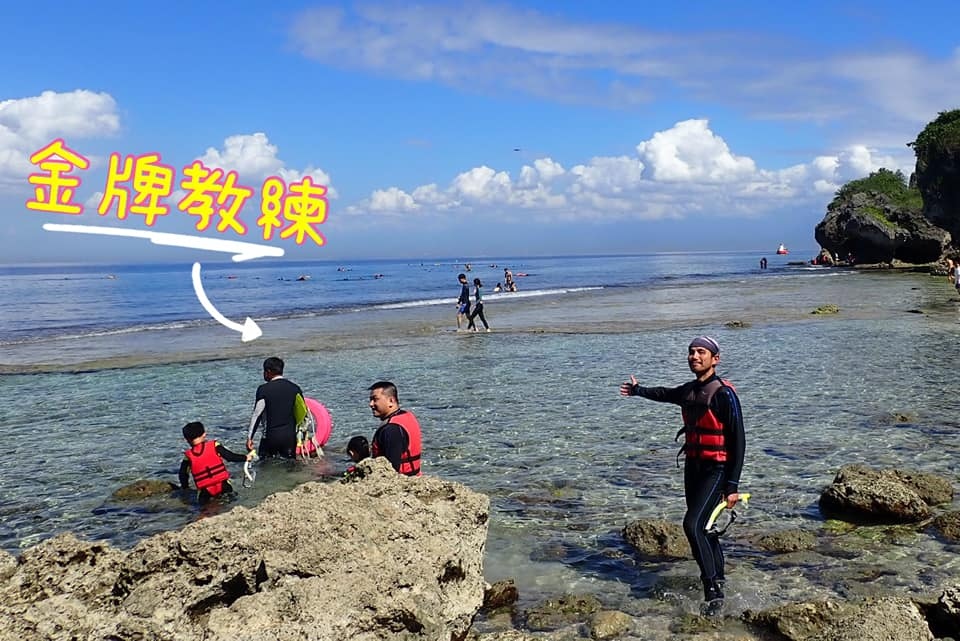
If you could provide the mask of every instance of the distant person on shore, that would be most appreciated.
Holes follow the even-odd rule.
[[[517,287],[512,273],[508,268],[504,268],[504,287],[505,291],[512,292],[517,292]]]
[[[263,378],[265,382],[257,388],[254,408],[249,427],[246,445],[248,450],[253,450],[253,438],[259,426],[263,428],[258,454],[261,458],[276,456],[294,459],[297,445],[297,426],[306,418],[307,410],[301,387],[283,377],[284,361],[277,357],[268,357],[263,363]]]
[[[397,472],[409,476],[419,476],[421,472],[421,455],[422,447],[420,426],[414,414],[400,408],[397,389],[393,383],[388,381],[379,381],[370,386],[369,405],[374,416],[382,421],[375,432],[371,445],[371,457],[385,456]]]
[[[760,269],[763,270],[767,269],[767,266],[768,262],[766,257],[762,257],[760,260]]]
[[[951,258],[947,258],[947,278],[949,278],[954,287],[957,291],[957,294],[960,294],[960,258],[956,262]]]
[[[711,337],[701,336],[693,339],[688,348],[687,362],[696,379],[675,388],[640,386],[634,376],[620,385],[620,395],[639,396],[655,401],[672,403],[681,406],[685,440],[680,452],[685,455],[684,487],[687,510],[683,520],[683,527],[700,570],[704,593],[703,613],[711,616],[719,613],[723,604],[724,560],[718,537],[706,531],[706,524],[712,512],[721,500],[726,502],[728,508],[733,508],[740,499],[739,484],[745,449],[745,438],[739,399],[733,387],[716,375],[716,367],[720,360],[718,343]]]
[[[234,492],[229,480],[230,476],[224,463],[224,459],[230,462],[244,462],[252,459],[255,454],[251,451],[244,455],[233,452],[216,441],[208,441],[205,429],[201,422],[189,422],[183,428],[181,433],[190,446],[184,453],[184,458],[179,469],[179,482],[182,490],[189,490],[191,475],[197,490],[197,501],[203,505],[217,496]]]
[[[463,272],[458,275],[458,281],[461,287],[461,291],[456,303],[457,309],[457,314],[456,318],[457,326],[457,330],[460,331],[462,327],[462,321],[467,319],[470,313],[470,298],[469,287],[466,276]]]
[[[482,283],[479,278],[475,278],[473,282],[475,289],[475,300],[473,312],[469,316],[468,330],[478,331],[475,323],[475,319],[478,315],[488,333],[490,329],[484,315],[484,306],[482,298]]]

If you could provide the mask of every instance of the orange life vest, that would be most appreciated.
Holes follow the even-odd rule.
[[[422,447],[421,442],[421,430],[418,422],[413,414],[404,410],[401,410],[389,417],[381,427],[381,429],[389,424],[399,425],[407,440],[407,445],[400,459],[399,473],[409,476],[421,476],[420,460]],[[371,446],[371,455],[375,457],[385,455],[380,450],[379,440],[375,437]]]
[[[229,474],[220,455],[216,451],[216,442],[204,441],[184,452],[191,465],[191,471],[198,490],[205,490],[213,497],[223,492],[223,483],[229,479]]]
[[[723,387],[735,388],[727,381],[720,379],[714,379],[702,386],[692,388],[684,398],[681,405],[684,426],[677,434],[677,438],[681,434],[685,434],[685,441],[680,451],[690,458],[708,461],[723,462],[727,460],[723,426],[710,409],[710,404],[715,394]]]

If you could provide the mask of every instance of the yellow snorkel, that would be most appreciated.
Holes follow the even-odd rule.
[[[710,534],[718,536],[722,535],[726,530],[736,519],[736,512],[730,507],[730,521],[721,529],[716,526],[716,521],[727,508],[727,500],[722,500],[713,510],[705,526],[705,530]],[[748,507],[749,500],[752,494],[749,493],[739,493],[739,502],[743,503],[744,507]]]

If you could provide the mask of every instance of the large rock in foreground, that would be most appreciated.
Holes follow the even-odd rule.
[[[24,552],[12,573],[7,562],[0,588],[0,639],[22,641],[45,639],[127,639],[192,641],[357,639],[363,641],[395,639],[463,639],[483,599],[482,555],[487,533],[489,499],[460,485],[433,477],[409,478],[397,475],[383,458],[360,463],[368,475],[357,483],[308,483],[270,497],[252,510],[242,507],[145,540],[126,554],[101,543],[82,542],[69,535],[56,537]]]
[[[834,479],[833,483],[822,491],[819,503],[822,512],[828,516],[854,522],[889,523],[911,523],[923,520],[931,516],[930,503],[940,503],[952,497],[952,489],[946,480],[927,474],[897,470],[875,470],[863,465],[856,464],[842,467]]]

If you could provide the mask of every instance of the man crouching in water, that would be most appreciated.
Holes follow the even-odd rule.
[[[725,500],[728,508],[733,508],[740,499],[738,487],[745,453],[745,438],[739,399],[733,387],[717,376],[715,369],[720,360],[718,343],[708,335],[694,338],[688,348],[688,366],[695,376],[695,380],[674,388],[640,386],[634,377],[620,385],[620,394],[626,396],[640,396],[651,400],[681,405],[685,440],[681,452],[685,454],[684,485],[687,510],[683,522],[683,527],[700,570],[705,602],[701,612],[707,615],[717,615],[723,606],[724,560],[718,537],[706,531],[706,525],[712,511],[719,502]]]
[[[369,405],[374,416],[382,420],[373,437],[371,444],[371,457],[386,456],[396,471],[407,476],[421,476],[421,432],[419,424],[413,413],[400,408],[396,386],[388,381],[379,381],[369,387]]]

